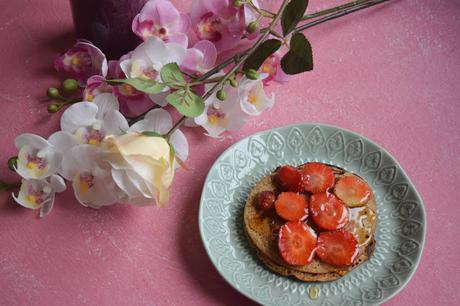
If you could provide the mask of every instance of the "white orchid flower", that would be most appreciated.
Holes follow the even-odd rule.
[[[174,43],[166,43],[158,37],[151,37],[141,44],[134,50],[129,58],[120,62],[120,66],[127,78],[151,79],[152,80],[161,81],[160,71],[166,64],[173,63],[181,65],[184,60],[186,53],[186,48],[180,44]],[[152,101],[162,106],[166,105],[165,97],[166,93],[150,94],[149,96]],[[165,89],[166,92],[169,89]]]
[[[127,120],[119,111],[119,106],[117,98],[112,93],[103,93],[96,96],[93,102],[80,102],[72,105],[64,112],[61,118],[61,131],[55,133],[51,135],[49,141],[56,147],[64,151],[78,144],[84,144],[99,145],[105,136],[110,135],[122,135],[129,127]]]
[[[75,196],[82,205],[94,208],[98,208],[102,206],[113,204],[117,202],[120,190],[118,190],[111,176],[110,165],[105,161],[104,154],[105,150],[97,146],[86,144],[71,147],[66,153],[62,162],[62,175],[68,180],[72,181]]]
[[[39,217],[42,218],[48,214],[52,210],[56,192],[62,192],[67,188],[64,181],[59,175],[52,175],[47,179],[43,179],[39,180],[35,179],[23,179],[18,196],[16,197],[13,192],[12,196],[17,203],[24,207],[32,209],[40,209]]]
[[[221,133],[228,130],[229,131],[240,129],[244,124],[248,116],[242,110],[240,106],[238,90],[228,86],[225,88],[227,95],[225,101],[218,100],[215,93],[205,101],[205,109],[202,114],[194,119],[195,124],[202,126],[207,131],[207,135],[213,137],[219,137]]]
[[[25,179],[43,179],[48,177],[57,172],[60,166],[62,159],[62,154],[49,142],[40,136],[26,133],[21,135],[16,138],[15,143],[16,146],[19,151],[16,172]]]
[[[167,110],[161,109],[154,109],[149,112],[145,115],[144,119],[136,123],[129,128],[127,132],[137,132],[152,131],[162,135],[166,134],[173,126],[173,122],[171,116]],[[176,156],[182,161],[184,161],[187,159],[189,152],[189,148],[187,140],[184,134],[179,130],[177,130],[171,134],[169,138],[169,142],[174,148]]]
[[[265,110],[272,108],[274,104],[274,94],[272,94],[272,98],[268,97],[264,90],[263,80],[269,75],[263,74],[256,80],[251,80],[244,77],[241,79],[240,84],[238,89],[239,93],[239,99],[242,111],[251,116],[258,116]]]
[[[186,51],[185,47],[175,43],[166,43],[162,40],[156,37],[151,37],[137,47],[128,59],[123,60],[120,65],[127,78],[134,78],[151,79],[161,81],[160,72],[163,66],[169,63],[177,63],[179,66],[183,61],[185,57]]]

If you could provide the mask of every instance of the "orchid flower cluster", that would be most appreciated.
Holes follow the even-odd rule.
[[[47,106],[50,113],[55,113],[63,109],[59,130],[46,139],[34,134],[22,134],[16,138],[17,156],[9,160],[10,168],[22,177],[19,193],[13,195],[16,202],[25,207],[38,210],[41,218],[52,210],[55,194],[66,190],[66,180],[71,184],[76,198],[82,205],[94,208],[120,203],[139,205],[162,205],[168,201],[169,190],[176,168],[185,166],[189,150],[187,139],[179,128],[183,126],[201,128],[209,137],[220,138],[224,132],[242,128],[248,119],[259,116],[273,107],[276,99],[265,91],[272,82],[285,83],[295,74],[313,69],[311,45],[302,32],[306,28],[378,3],[384,0],[361,0],[305,16],[308,0],[284,0],[277,13],[262,9],[255,0],[193,0],[190,14],[182,13],[168,0],[149,0],[132,22],[132,30],[142,41],[135,49],[116,60],[107,60],[103,52],[89,41],[80,40],[66,52],[55,59],[54,67],[68,77],[59,88],[49,88],[47,93],[53,102]],[[181,114],[180,119],[174,123],[170,114],[175,111]],[[231,54],[230,58],[219,61],[224,51]],[[314,18],[313,22],[300,24]]]

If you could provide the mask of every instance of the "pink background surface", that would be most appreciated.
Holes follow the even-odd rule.
[[[315,57],[315,70],[298,77],[285,86],[274,85],[269,88],[276,93],[277,101],[274,110],[248,123],[243,130],[229,135],[224,141],[213,140],[201,135],[199,130],[185,130],[191,144],[190,170],[178,172],[172,190],[172,199],[165,208],[141,208],[117,205],[99,211],[85,208],[77,203],[70,190],[58,196],[53,212],[44,220],[36,219],[36,212],[19,207],[6,194],[0,195],[0,304],[82,305],[119,305],[134,304],[171,305],[254,305],[251,301],[239,294],[219,276],[206,255],[199,236],[197,222],[199,199],[203,182],[210,166],[223,150],[239,139],[255,132],[296,122],[321,122],[340,126],[362,134],[380,144],[396,157],[412,179],[424,200],[428,219],[426,244],[419,268],[406,288],[385,305],[456,305],[460,302],[459,209],[458,196],[460,161],[460,85],[460,1],[394,0],[388,4],[313,28],[306,33],[312,43]],[[6,160],[16,153],[13,143],[16,135],[25,132],[34,132],[46,137],[58,127],[59,116],[47,114],[44,93],[47,87],[57,85],[58,80],[52,69],[52,61],[56,52],[64,50],[72,44],[72,24],[69,5],[65,0],[46,0],[38,1],[17,0],[2,2],[0,13],[0,83],[1,127],[0,177],[12,181],[17,177],[6,168]],[[338,2],[312,0],[309,9],[328,7]],[[182,9],[189,9],[189,1],[183,1]]]

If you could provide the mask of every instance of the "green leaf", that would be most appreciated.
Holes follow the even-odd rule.
[[[145,93],[152,94],[157,94],[162,92],[166,87],[166,86],[154,80],[149,79],[145,79],[133,78],[131,79],[121,79],[107,80],[107,83],[110,84],[114,85],[121,84],[126,84],[130,85],[136,89]]]
[[[306,37],[301,33],[295,33],[292,37],[290,43],[290,48],[289,52],[285,54],[281,60],[281,67],[285,73],[291,75],[313,70],[313,64],[312,49],[310,44]]]
[[[167,102],[174,106],[182,115],[189,117],[196,117],[203,113],[205,106],[203,99],[192,92],[189,87],[187,87],[173,92],[166,97]]]
[[[186,80],[185,80],[179,67],[176,63],[170,63],[163,66],[163,67],[160,72],[161,78],[163,82],[169,85],[174,88],[175,88],[179,87],[176,85],[184,85],[186,84]]]
[[[284,37],[291,32],[296,26],[303,17],[305,12],[308,5],[308,0],[291,0],[283,12],[281,18],[281,24]]]
[[[152,137],[162,137],[162,135],[156,132],[152,131],[143,131],[141,134],[145,136]]]
[[[276,39],[270,39],[263,42],[248,58],[245,62],[243,68],[244,71],[251,69],[258,70],[263,63],[266,59],[280,48],[282,43]]]

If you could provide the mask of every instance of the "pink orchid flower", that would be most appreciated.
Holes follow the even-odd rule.
[[[163,104],[162,101],[155,102],[157,99],[152,99],[152,97],[142,92],[127,84],[113,85],[109,85],[104,77],[96,75],[89,78],[87,82],[86,87],[83,93],[83,101],[93,101],[96,96],[102,93],[112,93],[117,97],[119,102],[120,112],[126,116],[130,117],[134,117],[149,110],[156,104]],[[129,58],[132,53],[129,53],[121,57],[119,61],[109,61],[108,77],[111,79],[125,79],[126,77],[120,66],[120,62]]]
[[[233,5],[233,0],[195,0],[192,2],[191,17],[194,29],[199,39],[204,40],[208,40],[214,43],[219,52],[232,49],[237,46],[245,32],[248,23],[255,19],[255,17],[251,10],[245,6],[236,9]]]
[[[174,42],[186,47],[188,46],[188,38],[186,34],[190,25],[190,19],[188,15],[179,12],[171,2],[167,0],[149,0],[138,15],[134,19],[132,25],[132,29],[135,34],[145,41],[152,36],[156,36],[166,42]]]
[[[268,85],[272,81],[274,81],[283,84],[287,82],[292,77],[284,72],[281,67],[281,57],[287,52],[277,51],[266,59],[263,63],[261,67],[259,68],[259,72],[269,75],[263,80],[264,85]]]
[[[74,78],[79,82],[82,87],[85,84],[89,77],[96,75],[106,76],[108,68],[106,57],[102,51],[94,45],[88,41],[82,40],[78,40],[76,44],[66,52],[55,59],[54,66],[57,71],[61,71],[65,73],[70,77]]]
[[[187,49],[183,63],[181,65],[181,69],[186,72],[196,75],[200,75],[206,72],[211,69],[215,65],[217,57],[217,50],[213,43],[207,40],[201,40],[196,43],[192,48]]]
[[[113,93],[113,89],[112,86],[106,83],[106,79],[102,76],[98,75],[95,75],[90,77],[87,81],[86,86],[83,92],[83,101],[85,101],[92,102],[96,96],[102,93]]]

